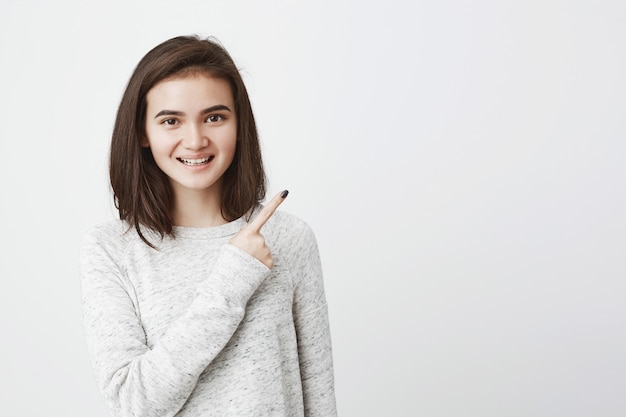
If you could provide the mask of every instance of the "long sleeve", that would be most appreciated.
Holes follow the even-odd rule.
[[[193,391],[200,375],[227,344],[244,316],[247,302],[269,273],[269,269],[246,253],[228,244],[224,245],[205,279],[197,286],[195,297],[187,309],[173,321],[154,345],[148,345],[134,288],[129,282],[124,267],[120,261],[120,250],[105,243],[97,232],[86,235],[81,248],[80,265],[84,329],[97,381],[113,416],[173,416],[179,412]]]
[[[298,351],[303,390],[305,417],[332,417],[337,415],[334,387],[334,375],[327,303],[325,298],[322,269],[316,240],[310,228],[307,226],[301,231],[296,254],[296,269],[297,279],[295,291],[293,309],[298,345]]]

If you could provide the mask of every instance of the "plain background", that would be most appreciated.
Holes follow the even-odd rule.
[[[1,180],[0,402],[5,416],[107,416],[94,380],[83,339],[77,260],[79,242],[86,229],[115,215],[107,183],[107,150],[117,104],[135,64],[151,47],[173,36],[194,33],[218,38],[234,56],[249,89],[262,140],[271,193],[289,187],[291,194],[282,209],[300,216],[315,229],[323,259],[334,347],[338,407],[341,416],[626,416],[626,128],[626,4],[623,0],[437,1],[170,1],[42,2],[2,0],[0,15],[0,166]]]

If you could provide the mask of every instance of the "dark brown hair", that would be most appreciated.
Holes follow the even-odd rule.
[[[227,51],[215,41],[194,36],[181,36],[167,40],[151,50],[141,59],[130,78],[117,112],[110,148],[109,173],[114,199],[120,218],[136,229],[142,240],[151,247],[155,247],[142,233],[142,227],[154,231],[162,238],[166,235],[174,236],[171,214],[173,203],[173,192],[168,178],[155,163],[150,149],[141,146],[142,139],[145,138],[146,96],[149,90],[162,80],[189,72],[200,72],[228,81],[232,90],[237,118],[237,144],[233,162],[222,177],[222,216],[227,220],[231,221],[244,215],[265,197],[266,186],[258,135],[248,94],[238,69]]]

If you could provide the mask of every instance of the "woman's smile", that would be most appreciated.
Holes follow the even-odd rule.
[[[185,165],[190,166],[205,166],[209,164],[214,159],[214,155],[209,155],[211,156],[200,158],[180,158],[182,157],[176,158],[176,159],[181,162]]]

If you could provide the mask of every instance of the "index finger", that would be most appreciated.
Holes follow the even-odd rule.
[[[287,196],[289,192],[288,190],[284,190],[273,197],[273,198],[259,213],[255,218],[247,227],[249,229],[253,231],[260,232],[261,229],[269,219],[274,213],[278,207],[284,200]]]

